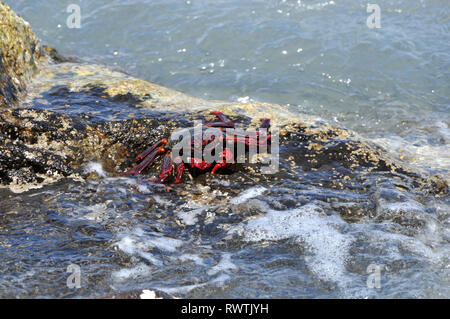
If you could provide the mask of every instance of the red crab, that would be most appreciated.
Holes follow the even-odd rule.
[[[133,176],[139,174],[148,166],[153,162],[158,155],[165,155],[162,161],[161,170],[159,177],[159,183],[167,182],[173,173],[175,180],[175,184],[182,180],[186,166],[190,169],[196,169],[202,171],[206,171],[211,170],[212,175],[219,169],[230,166],[236,159],[234,151],[237,145],[241,143],[247,153],[249,146],[257,146],[270,142],[271,135],[266,133],[270,126],[270,118],[262,118],[260,128],[266,131],[258,131],[253,136],[249,135],[247,131],[241,130],[233,130],[231,135],[229,129],[234,128],[234,123],[229,120],[222,112],[216,111],[210,113],[215,115],[219,118],[219,122],[210,123],[203,126],[217,129],[219,133],[210,137],[205,135],[205,130],[192,127],[179,131],[190,137],[187,143],[190,154],[183,154],[184,162],[179,158],[174,161],[171,153],[173,145],[180,141],[176,138],[162,139],[158,142],[137,156],[137,162],[141,162],[126,174]],[[218,141],[223,145],[233,146],[224,148],[219,157],[220,161],[208,162],[201,158],[196,158],[194,152],[194,147],[201,147],[202,155],[204,150],[212,151],[217,144]]]

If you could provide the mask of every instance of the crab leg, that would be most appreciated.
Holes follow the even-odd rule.
[[[163,139],[161,140],[153,145],[153,146],[149,148],[137,156],[137,161],[139,161],[146,157],[146,156],[152,152],[157,148],[161,146],[169,144],[167,143],[169,142],[165,139]]]
[[[165,153],[167,151],[162,147],[157,147],[159,148],[153,150],[144,160],[133,169],[129,172],[127,174],[132,176],[140,174],[147,166],[151,164],[156,157],[157,155]]]
[[[167,178],[171,175],[173,168],[173,163],[172,158],[170,153],[166,153],[166,154],[163,159],[161,166],[160,181],[162,183],[167,180]]]
[[[184,173],[185,167],[183,162],[178,163],[180,164],[175,164],[175,169],[176,175],[175,184],[179,183],[183,177]]]
[[[220,122],[216,122],[208,124],[207,124],[204,126],[210,127],[229,128],[234,128],[234,123],[229,120],[222,112],[218,111],[214,111],[209,114],[213,114],[215,115],[219,118]]]

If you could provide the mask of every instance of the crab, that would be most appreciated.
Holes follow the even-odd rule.
[[[216,115],[219,121],[213,123],[205,124],[204,126],[216,130],[215,134],[211,135],[207,135],[203,129],[199,129],[195,127],[190,127],[179,131],[178,137],[182,135],[190,137],[186,146],[190,154],[183,154],[184,161],[180,156],[173,157],[171,152],[175,144],[179,142],[179,138],[174,137],[164,138],[153,145],[137,156],[137,165],[130,171],[125,174],[132,176],[140,174],[147,167],[160,155],[164,155],[161,166],[159,177],[154,183],[167,183],[173,176],[175,179],[174,183],[177,184],[182,181],[186,168],[203,172],[209,171],[213,174],[222,169],[228,167],[237,160],[234,151],[239,144],[247,152],[250,147],[256,147],[269,144],[271,137],[267,131],[270,127],[270,118],[264,118],[260,119],[261,123],[259,128],[253,136],[249,135],[247,131],[234,129],[234,123],[227,118],[221,111],[214,111],[209,114]],[[211,162],[207,162],[203,158],[197,157],[194,151],[195,147],[199,147],[203,151],[213,151],[217,145],[225,145],[225,141],[227,146],[219,153],[218,160]],[[231,135],[229,129],[233,129]]]

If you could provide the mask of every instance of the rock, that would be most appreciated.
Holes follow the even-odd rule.
[[[4,107],[17,104],[32,76],[38,71],[38,67],[46,60],[40,50],[40,43],[29,24],[16,14],[4,3],[0,1],[0,15],[1,19],[0,28],[0,107]]]
[[[319,119],[291,112],[282,106],[258,102],[242,103],[202,100],[131,76],[123,72],[61,56],[54,48],[40,46],[28,24],[0,3],[0,185],[0,205],[3,211],[2,227],[11,234],[26,233],[24,255],[28,252],[28,234],[35,236],[46,249],[33,248],[33,259],[43,257],[42,265],[28,259],[17,267],[16,254],[11,259],[9,273],[20,273],[22,268],[33,268],[33,276],[16,276],[21,284],[11,281],[12,296],[73,296],[79,292],[80,297],[125,299],[138,298],[174,298],[169,294],[155,290],[126,290],[135,287],[164,287],[166,279],[193,273],[190,264],[183,264],[182,269],[171,267],[171,263],[183,262],[176,253],[136,242],[137,248],[144,245],[145,254],[126,251],[116,247],[117,233],[143,224],[146,232],[192,243],[193,249],[202,248],[196,243],[208,243],[214,251],[233,251],[247,244],[228,231],[250,219],[271,212],[283,212],[314,207],[312,211],[321,217],[338,214],[348,223],[337,227],[349,228],[341,232],[352,236],[356,228],[347,227],[354,221],[366,225],[368,220],[391,225],[395,235],[422,236],[428,216],[445,222],[448,214],[441,202],[448,201],[448,183],[440,176],[427,176],[390,152],[346,129],[331,125]],[[237,164],[224,174],[202,174],[190,179],[187,173],[183,184],[172,187],[151,184],[146,176],[158,173],[161,160],[157,161],[137,178],[116,178],[134,166],[136,156],[149,146],[178,129],[192,126],[195,121],[209,122],[215,118],[208,113],[212,110],[221,110],[240,128],[257,128],[260,117],[272,118],[272,132],[279,132],[279,171],[274,174],[261,174],[262,164]],[[86,290],[64,294],[66,280],[56,270],[55,265],[70,256],[87,266],[83,270],[83,282],[87,283]],[[111,270],[131,269],[142,262],[153,263],[144,256],[162,254],[162,265],[144,269],[142,275],[125,277],[123,282],[112,282]],[[204,290],[200,296],[209,294],[209,277],[192,279],[188,275],[181,285],[197,285]],[[26,291],[21,287],[34,287],[37,281],[45,283],[39,290]],[[22,196],[13,193],[46,186],[44,191],[32,191]],[[200,249],[199,256],[210,264],[211,256]],[[48,248],[56,256],[61,252],[62,259],[52,260],[48,258]],[[126,289],[112,290],[116,283],[125,285]],[[168,286],[179,286],[178,281],[168,280]],[[7,242],[18,252],[22,246]],[[54,282],[63,278],[63,289]],[[67,249],[75,251],[74,255],[66,255]]]
[[[16,103],[26,88],[28,93],[21,101],[20,108],[4,108],[0,110],[0,184],[17,192],[45,185],[67,177],[81,179],[89,177],[83,170],[83,165],[89,161],[99,161],[106,171],[113,175],[119,175],[132,167],[137,154],[163,137],[168,137],[175,129],[192,126],[195,120],[209,121],[214,118],[208,115],[211,110],[221,110],[242,128],[257,127],[260,118],[271,117],[273,130],[280,129],[280,171],[274,175],[263,175],[259,170],[260,166],[243,165],[239,167],[240,174],[235,174],[227,178],[273,183],[286,179],[298,180],[300,172],[321,172],[313,176],[321,179],[320,183],[341,189],[359,187],[364,188],[369,176],[373,178],[381,176],[406,181],[406,188],[424,188],[434,194],[447,194],[448,184],[437,176],[432,179],[423,177],[384,150],[362,139],[355,133],[327,124],[320,120],[291,112],[278,105],[257,102],[241,103],[202,100],[131,76],[123,72],[97,65],[84,63],[62,57],[52,48],[39,46],[39,42],[27,23],[15,14],[5,5],[0,3],[0,13],[2,17],[0,45],[2,49],[1,82],[1,101],[3,106],[11,106]],[[148,171],[157,171],[157,165]]]
[[[87,177],[83,169],[85,163],[92,161],[100,162],[105,170],[112,175],[118,175],[130,169],[134,164],[134,160],[139,153],[162,138],[168,137],[175,129],[192,126],[194,120],[211,121],[210,116],[204,111],[182,114],[155,112],[141,118],[111,121],[93,121],[91,117],[84,115],[70,116],[47,110],[37,110],[36,109],[8,109],[0,110],[0,135],[2,139],[0,146],[0,183],[17,192],[51,183],[65,177],[80,179]],[[414,180],[413,186],[419,187],[426,182],[417,174],[412,173],[383,155],[382,150],[357,140],[347,131],[327,126],[313,128],[302,124],[291,124],[280,128],[280,171],[274,175],[264,175],[259,172],[260,166],[249,165],[239,168],[250,178],[272,181],[288,178],[296,179],[296,172],[292,167],[306,171],[320,170],[333,172],[336,176],[328,182],[339,185],[339,179],[349,175],[359,175],[363,172],[384,172],[391,175],[408,177]],[[229,114],[230,119],[245,126],[251,124],[251,118]],[[437,192],[444,192],[448,189],[446,183],[440,180],[433,183],[441,186]],[[157,165],[149,171],[155,172],[159,169]],[[340,187],[344,189],[345,180]]]
[[[101,162],[107,171],[119,173],[124,171],[131,166],[137,153],[153,141],[160,139],[162,135],[169,134],[169,130],[174,127],[167,124],[162,128],[158,129],[163,118],[159,113],[157,118],[152,118],[94,123],[90,123],[90,118],[86,116],[69,116],[46,110],[24,109],[2,109],[0,115],[0,184],[7,185],[17,192],[41,186],[69,176],[78,179],[83,176],[83,171],[80,165],[92,160]],[[171,122],[175,125],[176,118]]]

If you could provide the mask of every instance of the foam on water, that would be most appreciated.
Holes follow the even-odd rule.
[[[416,236],[408,236],[383,229],[391,227],[390,223],[385,223],[383,227],[373,224],[352,224],[350,233],[356,238],[358,243],[364,245],[364,255],[353,256],[360,259],[365,258],[364,266],[370,263],[380,266],[381,272],[381,292],[381,297],[388,298],[408,297],[421,298],[448,298],[448,284],[445,288],[445,283],[450,281],[450,246],[442,244],[430,230],[426,229],[420,234]]]
[[[405,202],[397,202],[389,203],[385,201],[379,201],[378,203],[381,207],[382,210],[387,210],[391,212],[397,213],[402,212],[423,212],[424,210],[424,206],[416,201],[409,200]]]
[[[437,145],[435,144],[430,144],[426,139],[430,137],[424,136],[422,141],[406,139],[398,136],[382,137],[371,139],[376,143],[386,149],[393,150],[392,154],[395,154],[408,164],[423,171],[430,171],[433,173],[438,173],[450,183],[450,150],[448,137],[450,130],[447,128],[441,128],[440,130],[442,138],[445,139],[445,143]]]
[[[231,228],[228,233],[232,239],[234,235],[239,235],[245,242],[266,245],[275,241],[288,240],[304,249],[298,258],[304,259],[309,270],[317,280],[336,284],[340,291],[340,296],[345,297],[359,298],[383,296],[395,296],[402,289],[397,289],[396,284],[411,290],[410,296],[438,296],[447,295],[438,284],[435,294],[405,281],[404,274],[420,271],[425,279],[429,273],[429,281],[429,285],[436,285],[435,278],[440,277],[445,278],[445,273],[450,267],[450,245],[443,243],[448,242],[448,231],[443,229],[444,225],[438,221],[436,215],[428,213],[423,205],[414,200],[390,203],[382,200],[383,204],[378,208],[386,214],[417,217],[423,222],[413,236],[400,233],[409,230],[391,222],[373,223],[346,223],[336,214],[329,211],[325,213],[320,203],[311,203],[296,209],[282,211],[268,210],[264,216],[255,218]],[[368,267],[372,264],[381,266],[383,274],[382,281],[384,290],[373,290],[366,285]]]
[[[84,215],[84,218],[88,219],[88,220],[100,222],[108,218],[111,212],[111,216],[114,210],[110,211],[107,207],[105,203],[101,203],[86,207],[86,210],[90,212]]]
[[[195,225],[198,221],[197,215],[201,214],[206,208],[207,207],[203,208],[200,208],[192,210],[186,211],[179,211],[177,214],[178,217],[182,220],[185,225]]]
[[[128,177],[106,177],[104,180],[105,183],[114,184],[114,185],[123,184],[131,186],[139,192],[143,194],[154,194],[156,189],[165,189],[167,186],[163,184],[152,183],[147,181],[139,176],[138,178]],[[161,196],[155,195],[155,201],[162,200]],[[122,192],[127,191],[123,188],[119,187],[118,190]]]
[[[172,252],[176,250],[179,247],[183,245],[183,241],[176,239],[162,236],[158,233],[150,233],[146,232],[140,228],[137,228],[132,231],[120,234],[119,236],[122,237],[120,241],[116,243],[119,249],[123,250],[125,252],[132,254],[137,251],[144,251],[150,248],[156,248],[167,251]]]
[[[231,272],[238,271],[239,267],[232,262],[230,253],[224,253],[222,256],[221,260],[215,266],[211,268],[207,271],[208,275],[212,276],[217,274],[218,273],[223,273],[233,271]]]
[[[140,228],[137,228],[130,232],[124,232],[117,235],[121,239],[112,245],[115,246],[122,251],[132,256],[138,256],[157,266],[162,266],[163,264],[162,260],[157,258],[152,251],[154,248],[167,252],[174,252],[184,244],[182,240],[166,237],[158,233],[150,232],[152,233],[146,232]]]
[[[104,171],[101,163],[95,162],[88,162],[85,169],[88,173],[94,172],[98,174],[98,176],[105,178],[107,175],[105,171]]]
[[[151,275],[151,273],[154,269],[151,267],[143,263],[138,264],[132,268],[126,269],[121,269],[117,271],[112,272],[111,277],[112,275],[112,279],[118,282],[124,282],[132,279],[136,279],[140,277],[147,277]]]
[[[276,241],[284,239],[292,239],[308,250],[308,256],[306,261],[310,270],[320,279],[339,283],[340,282],[346,281],[345,263],[348,256],[350,246],[353,240],[352,236],[344,234],[341,229],[346,226],[346,223],[336,216],[324,216],[323,209],[314,204],[308,204],[298,209],[283,211],[278,211],[270,210],[263,216],[251,220],[230,230],[231,233],[236,233],[242,236],[244,240],[249,242]]]
[[[220,260],[213,266],[201,256],[201,252],[211,252],[211,246],[198,245],[190,246],[189,243],[148,232],[140,228],[118,234],[121,239],[112,245],[130,256],[141,258],[146,262],[139,262],[129,268],[125,268],[112,272],[111,277],[116,283],[123,284],[137,281],[140,283],[147,283],[154,288],[170,293],[186,293],[198,288],[210,285],[217,287],[222,286],[231,278],[229,274],[240,270],[231,260],[231,254],[227,253],[222,254]],[[204,278],[193,276],[189,279],[197,283],[186,285],[165,286],[155,283],[152,275],[162,270],[167,271],[175,265],[182,263],[188,268],[190,263],[202,269],[201,273],[209,275]],[[153,254],[152,248],[157,248],[163,251],[161,255]],[[192,253],[193,249],[200,254]]]
[[[155,265],[161,266],[162,262],[151,254],[145,251],[148,247],[146,244],[139,242],[132,238],[127,236],[124,236],[120,241],[115,244],[119,249],[128,254],[138,256],[143,258],[149,262]]]
[[[208,209],[216,206],[204,204],[202,201],[191,201],[187,203],[180,206],[176,209],[177,213],[177,217],[181,219],[182,222],[186,225],[195,225],[198,221],[198,216]],[[214,190],[212,193],[208,193],[210,196],[214,195]]]
[[[235,205],[240,204],[245,202],[249,199],[262,195],[267,189],[266,188],[261,186],[256,186],[258,187],[252,187],[244,191],[238,196],[230,200],[230,203]]]
[[[196,264],[201,266],[205,266],[205,263],[203,258],[202,258],[198,255],[194,254],[190,254],[186,253],[176,257],[176,259],[177,259],[183,262],[189,261],[193,261]]]
[[[154,195],[153,197],[157,203],[162,204],[168,206],[174,205],[169,201],[164,199],[160,196],[158,195]]]

